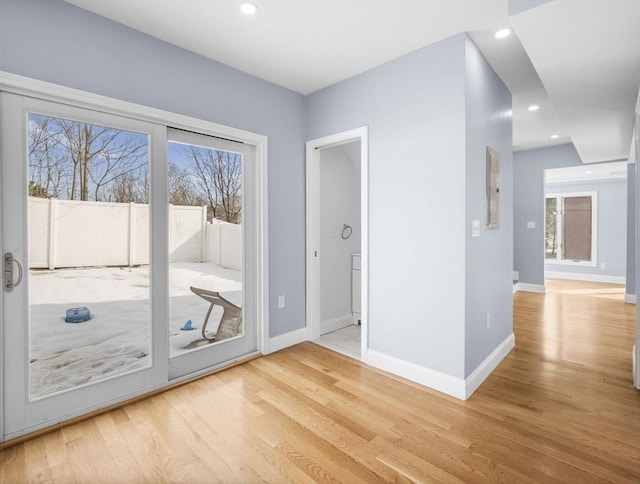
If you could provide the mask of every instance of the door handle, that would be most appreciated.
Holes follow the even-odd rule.
[[[13,289],[21,284],[23,276],[23,269],[22,265],[18,259],[14,258],[11,252],[5,253],[3,258],[4,262],[3,270],[4,274],[4,287],[6,292],[11,292]],[[18,268],[18,279],[14,284],[13,279],[14,274],[13,270],[14,262]]]

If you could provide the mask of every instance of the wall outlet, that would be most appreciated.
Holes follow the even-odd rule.
[[[606,269],[606,263],[602,262],[604,263],[600,263],[599,267],[601,268],[599,269]]]
[[[491,326],[491,317],[490,313],[487,313],[485,319],[485,326],[486,330],[489,330]]]
[[[281,309],[285,307],[285,297],[284,295],[280,295],[278,298],[278,308]]]
[[[536,227],[536,222],[534,221],[528,221],[527,224],[527,228],[530,229],[535,229]]]

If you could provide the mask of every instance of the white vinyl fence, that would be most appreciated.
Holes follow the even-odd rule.
[[[149,209],[147,204],[93,202],[35,198],[29,198],[29,252],[30,268],[47,268],[144,265],[149,263]],[[227,268],[242,270],[242,226],[218,221],[207,223],[207,207],[177,206],[169,205],[169,262],[212,262]]]

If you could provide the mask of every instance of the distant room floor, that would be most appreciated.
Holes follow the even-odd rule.
[[[547,279],[545,282],[546,293],[596,297],[615,300],[624,301],[625,295],[625,285],[621,284],[603,283],[597,282],[559,279]]]
[[[360,359],[361,353],[361,326],[352,324],[338,330],[322,335],[315,343],[332,350],[356,359]]]

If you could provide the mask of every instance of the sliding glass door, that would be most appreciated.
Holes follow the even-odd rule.
[[[250,249],[251,229],[255,220],[255,189],[255,160],[252,149],[241,143],[171,128],[168,133],[169,265],[169,324],[170,378],[175,378],[217,365],[257,350],[257,338],[255,310],[255,257]]]
[[[152,324],[158,310],[152,307],[151,274],[159,262],[150,249],[151,220],[150,197],[152,139],[162,135],[162,128],[151,124],[9,94],[2,94],[2,215],[3,227],[4,413],[5,434],[9,436],[44,422],[59,420],[80,410],[95,408],[162,381],[163,335]]]
[[[257,352],[259,263],[259,187],[254,146],[95,111],[2,92],[1,170],[3,283],[2,402],[1,441],[167,385],[171,380],[191,376]]]

